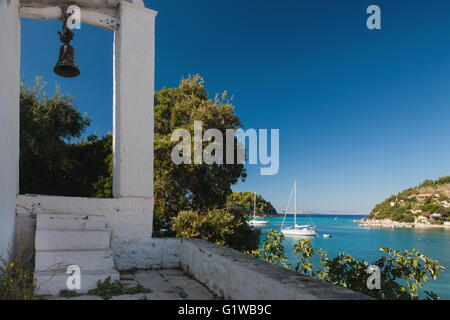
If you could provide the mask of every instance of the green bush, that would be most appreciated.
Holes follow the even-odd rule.
[[[258,247],[258,242],[259,232],[255,229],[247,225],[244,214],[240,213],[238,208],[233,207],[226,209],[213,209],[202,212],[190,210],[180,212],[177,217],[173,220],[172,229],[175,233],[177,237],[190,238],[200,238],[216,244],[233,248],[240,251],[253,250]]]
[[[287,264],[283,244],[284,236],[280,231],[272,230],[267,234],[261,249],[252,252],[252,255],[269,262],[289,268],[351,290],[357,291],[378,299],[399,300],[419,300],[418,289],[423,288],[423,284],[432,279],[436,280],[439,274],[446,269],[437,261],[426,257],[417,250],[410,251],[406,250],[402,252],[385,248],[380,249],[384,254],[380,259],[372,263],[363,260],[359,261],[350,255],[343,253],[332,259],[328,259],[328,253],[322,249],[313,249],[309,240],[300,239],[294,247],[294,253],[299,255],[299,260],[295,266]],[[381,290],[371,290],[367,288],[367,280],[369,276],[367,270],[370,265],[375,265],[379,267],[381,272]],[[320,252],[321,267],[315,270],[312,260],[314,256]],[[426,299],[440,299],[437,295],[431,292],[425,291]]]
[[[229,196],[227,200],[228,204],[233,204],[242,206],[242,208],[246,210],[246,214],[249,216],[253,215],[254,211],[254,200],[255,194],[250,192],[247,191],[243,192],[234,192]],[[274,216],[278,214],[276,210],[269,201],[265,200],[261,195],[256,195],[256,215],[267,215]]]
[[[27,270],[22,267],[21,264],[12,262],[13,263],[7,263],[7,261],[0,257],[0,300],[31,300],[35,299],[34,292],[36,288],[33,278],[33,272]]]

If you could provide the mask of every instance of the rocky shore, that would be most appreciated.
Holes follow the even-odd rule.
[[[418,228],[422,229],[433,228],[441,228],[450,229],[450,225],[431,224],[419,223],[411,223],[399,222],[393,221],[389,219],[385,219],[377,220],[365,218],[361,220],[354,220],[353,222],[359,224],[359,227],[366,228],[374,228],[397,229],[405,229]]]

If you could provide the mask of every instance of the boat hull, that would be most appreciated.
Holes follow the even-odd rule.
[[[268,225],[269,223],[269,221],[265,220],[252,220],[248,221],[248,224],[256,226]]]
[[[318,234],[316,230],[315,229],[305,228],[298,229],[292,228],[294,229],[281,229],[281,231],[284,235],[289,236],[317,236]]]

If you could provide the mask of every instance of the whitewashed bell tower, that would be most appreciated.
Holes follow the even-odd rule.
[[[21,232],[21,223],[17,226],[16,219],[32,218],[44,214],[87,215],[101,216],[105,218],[107,228],[111,233],[111,248],[114,252],[114,260],[117,268],[140,267],[139,254],[132,254],[151,239],[153,214],[153,137],[154,125],[153,120],[155,45],[155,19],[158,12],[145,8],[142,0],[5,0],[0,0],[0,199],[0,255],[6,256],[8,249],[12,246],[14,237],[14,226]],[[19,95],[20,67],[20,18],[27,18],[45,20],[62,18],[64,8],[70,5],[78,5],[81,9],[81,22],[97,26],[114,32],[114,62],[113,147],[114,156],[113,187],[114,199],[96,199],[61,197],[19,195]]]

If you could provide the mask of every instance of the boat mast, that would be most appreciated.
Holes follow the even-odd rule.
[[[295,180],[294,186],[295,192],[294,197],[295,195],[294,200],[294,229],[295,229],[297,225],[296,220],[296,201],[297,197],[296,194],[297,188],[297,184]]]
[[[256,191],[254,194],[254,218],[256,221]]]
[[[294,191],[294,186],[296,185],[294,185],[291,191],[289,199],[285,212],[283,220],[281,227],[281,229],[283,229],[286,218],[288,211],[292,198]]]

